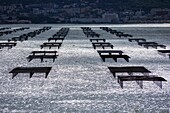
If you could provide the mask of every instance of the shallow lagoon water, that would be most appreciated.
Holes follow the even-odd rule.
[[[31,29],[0,37],[1,41],[41,28],[44,26],[52,26],[52,29],[26,41],[17,43],[17,46],[9,50],[3,48],[0,52],[1,57],[0,62],[0,112],[9,113],[28,113],[26,112],[37,113],[45,112],[50,113],[60,113],[64,112],[81,113],[149,113],[164,112],[170,109],[170,67],[170,60],[167,55],[166,57],[159,55],[156,49],[147,49],[138,45],[134,42],[130,43],[127,38],[119,38],[104,31],[99,29],[100,26],[108,26],[121,31],[131,34],[136,38],[144,38],[150,41],[154,41],[166,45],[168,50],[170,47],[170,24],[151,24],[147,25],[145,24],[123,25],[47,25],[12,25],[1,25],[1,27],[6,26],[14,28],[28,26]],[[124,89],[121,88],[117,82],[117,79],[112,76],[107,67],[110,66],[144,66],[154,74],[165,78],[168,82],[163,83],[163,89],[161,89],[152,82],[144,82],[144,88],[140,89],[136,82],[124,82]],[[102,34],[101,37],[106,39],[114,45],[114,49],[121,50],[131,57],[130,62],[127,62],[119,58],[117,63],[110,59],[106,59],[106,62],[103,62],[96,51],[92,47],[91,42],[85,36],[80,28],[83,26],[90,26],[96,33]],[[57,32],[62,27],[70,27],[70,30],[61,47],[58,51],[59,55],[55,62],[53,64],[52,60],[47,60],[41,64],[39,59],[28,62],[26,58],[32,50],[40,50],[40,46],[43,42],[47,42],[47,39]],[[44,74],[34,74],[30,80],[28,74],[19,74],[13,79],[9,71],[18,66],[51,66],[53,67],[47,79],[44,78]]]

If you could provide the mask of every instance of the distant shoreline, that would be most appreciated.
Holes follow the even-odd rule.
[[[137,24],[0,24],[0,27],[9,27],[7,26],[14,27],[27,27],[29,26],[35,28],[33,27],[44,26],[49,26],[53,28],[68,27],[72,27],[76,28],[81,27],[93,27],[91,28],[100,27],[106,27],[121,28],[142,28],[140,27],[146,28],[150,28],[148,27],[155,28],[159,27],[164,28],[170,28],[170,23],[141,23]]]
[[[109,24],[114,25],[121,24],[119,25],[128,24],[170,24],[170,20],[167,21],[157,22],[158,21],[154,22],[150,22],[152,21],[146,22],[133,22],[129,21],[131,22],[121,23],[94,23],[96,22],[92,23],[0,23],[1,25],[8,24],[29,24],[27,25],[34,24],[79,24],[77,25],[81,24],[79,25],[84,24],[96,24],[96,25],[100,24],[101,26],[101,24],[106,25],[108,24],[111,25]]]

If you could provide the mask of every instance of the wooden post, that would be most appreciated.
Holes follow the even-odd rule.
[[[136,83],[141,87],[139,88],[143,89],[143,81],[136,81]]]
[[[30,62],[32,59],[33,58],[28,58],[28,62]]]
[[[119,84],[120,82],[120,80],[118,76],[117,81]]]
[[[115,79],[116,76],[116,73],[115,72],[112,73]]]
[[[113,58],[114,61],[117,62],[117,58]]]
[[[122,89],[123,89],[123,81],[119,80],[119,83]]]
[[[55,60],[55,56],[53,59],[53,63]]]
[[[43,62],[43,57],[39,58],[41,59],[41,62]]]
[[[125,58],[126,61],[129,62],[129,58]]]
[[[94,49],[96,49],[96,47],[97,46],[93,45]]]
[[[13,73],[12,80],[17,74],[19,73]]]
[[[30,73],[30,78],[32,78],[32,75],[35,73]]]
[[[101,56],[101,57],[103,61],[104,62],[105,62],[105,58]]]
[[[48,71],[45,76],[46,79],[49,73]]]
[[[153,81],[154,83],[162,89],[162,81]]]

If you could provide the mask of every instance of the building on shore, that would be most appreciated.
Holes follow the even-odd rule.
[[[114,13],[106,13],[102,15],[102,18],[71,18],[70,21],[72,23],[119,23],[119,19],[118,14]]]

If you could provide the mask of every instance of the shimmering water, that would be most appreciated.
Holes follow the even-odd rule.
[[[165,57],[158,54],[157,50],[153,49],[147,49],[137,45],[135,42],[131,43],[126,39],[120,39],[98,28],[101,26],[108,26],[121,31],[131,34],[136,38],[144,38],[148,41],[154,41],[167,46],[167,49],[170,49],[170,24],[145,24],[123,25],[50,25],[46,25],[1,25],[0,27],[8,26],[13,28],[26,26],[31,28],[31,29],[0,37],[1,41],[41,28],[44,26],[52,26],[52,29],[35,37],[23,42],[18,42],[16,47],[9,50],[5,49],[1,50],[0,53],[1,58],[0,63],[0,112],[11,113],[11,112],[22,113],[28,112],[35,113],[57,113],[67,112],[80,113],[124,113],[149,113],[164,112],[170,109],[170,64],[170,60],[167,56]],[[144,66],[150,70],[151,70],[153,74],[166,78],[167,82],[163,84],[163,89],[161,89],[152,82],[144,82],[144,89],[140,89],[136,82],[125,82],[122,90],[117,81],[108,70],[107,66],[134,66],[132,65]],[[120,58],[117,63],[110,59],[107,59],[105,64],[100,58],[97,52],[93,49],[90,41],[85,36],[80,28],[80,27],[85,26],[94,27],[92,28],[96,33],[102,34],[101,37],[106,39],[114,45],[116,49],[121,50],[131,57],[129,64]],[[40,45],[59,30],[62,27],[70,27],[69,33],[64,41],[62,46],[59,50],[59,56],[53,64],[52,60],[48,60],[40,64],[40,60],[33,60],[32,62],[28,62],[26,58],[32,50],[40,50]],[[17,66],[51,66],[53,67],[47,79],[44,78],[44,74],[35,74],[30,80],[28,74],[19,74],[13,80],[11,74],[7,73]]]

